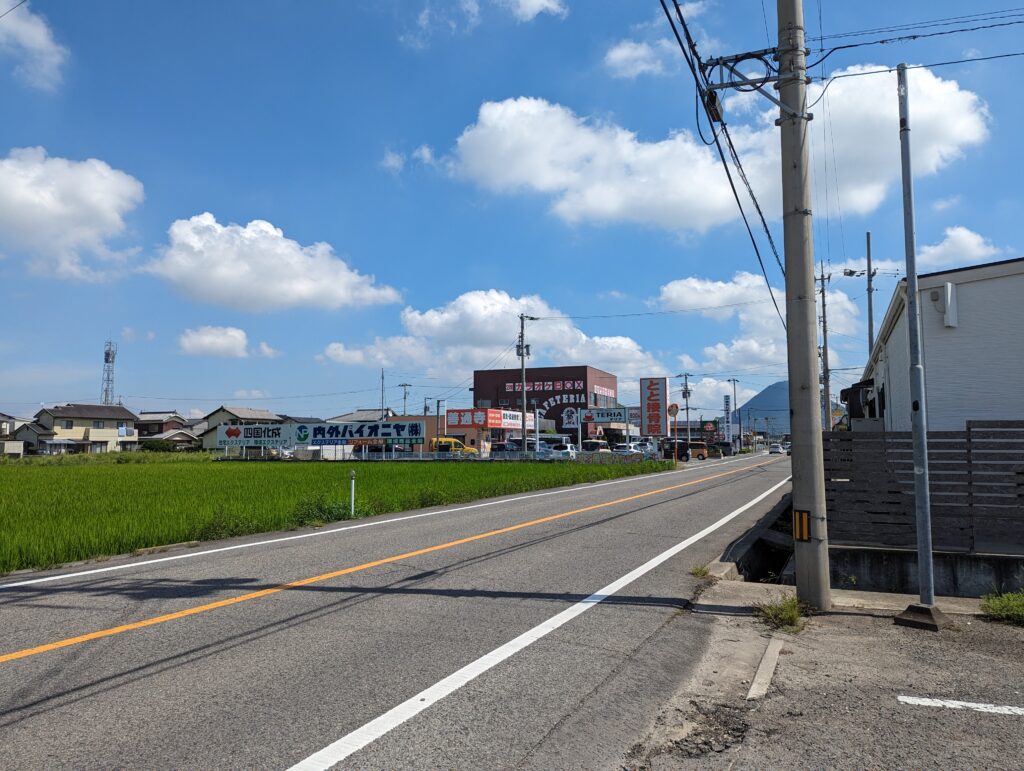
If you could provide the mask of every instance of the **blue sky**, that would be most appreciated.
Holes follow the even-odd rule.
[[[468,406],[471,370],[488,365],[512,366],[519,311],[546,318],[528,326],[536,365],[588,363],[617,373],[627,403],[640,376],[694,372],[696,407],[716,408],[737,377],[742,398],[785,376],[785,339],[720,167],[695,135],[693,88],[657,2],[588,0],[414,0],[406,2],[59,2],[32,0],[0,20],[0,269],[6,321],[0,333],[0,411],[29,416],[43,404],[99,399],[104,339],[119,343],[116,390],[130,408],[204,413],[222,403],[246,404],[294,414],[328,416],[377,401],[382,366],[390,405],[401,407],[402,383],[410,383],[410,407],[443,395],[451,406]],[[1024,109],[1016,93],[1024,58],[911,71],[919,258],[928,270],[1020,256],[1019,132]],[[879,267],[876,324],[887,305],[903,257],[894,74],[837,79],[813,110],[816,255],[834,275],[829,300],[835,390],[855,379],[866,356],[865,286],[838,274],[863,260],[865,231],[871,229]],[[1019,51],[1019,26],[835,52],[823,74]],[[732,94],[725,115],[779,245],[778,137],[766,99]],[[772,2],[710,0],[684,4],[704,57],[765,47],[776,22]],[[962,15],[961,2],[821,3],[824,35]],[[818,3],[805,3],[811,44],[818,48]],[[783,280],[762,239],[769,279],[781,293]]]

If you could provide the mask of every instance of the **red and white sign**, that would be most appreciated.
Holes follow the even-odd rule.
[[[641,414],[641,434],[651,436],[664,436],[668,434],[667,427],[668,423],[667,402],[668,391],[667,378],[640,378]]]
[[[512,429],[522,429],[522,413],[518,411],[497,409],[448,409],[446,420],[447,428]],[[527,412],[527,429],[533,428],[533,414]]]

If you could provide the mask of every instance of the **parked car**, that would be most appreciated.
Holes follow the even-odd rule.
[[[684,439],[679,439],[665,438],[661,444],[661,455],[663,459],[670,460],[677,459],[683,461],[688,461],[690,457],[689,443]]]
[[[708,445],[704,442],[690,442],[689,446],[690,456],[699,460],[706,460],[709,456],[709,452]]]
[[[576,460],[577,456],[577,450],[574,444],[570,443],[561,443],[550,446],[550,455],[553,460]]]
[[[784,451],[782,445],[778,443],[772,443],[769,447],[768,454],[783,454]]]
[[[478,455],[478,451],[474,448],[469,447],[459,440],[453,437],[437,437],[430,440],[429,451],[441,454],[450,454],[454,456],[470,457],[474,457]]]
[[[643,455],[644,451],[640,448],[638,444],[634,442],[628,443],[618,443],[612,448],[612,452],[616,454],[627,455]]]
[[[584,452],[600,452],[605,453],[612,452],[607,442],[603,440],[595,440],[589,439],[583,441],[581,445],[581,450]]]

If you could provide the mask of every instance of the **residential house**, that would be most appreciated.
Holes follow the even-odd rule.
[[[328,418],[326,422],[337,423],[362,422],[374,422],[382,420],[389,420],[398,414],[390,408],[385,408],[383,411],[379,408],[360,408],[353,411],[332,417]]]
[[[138,413],[138,418],[136,425],[140,438],[144,439],[153,437],[171,430],[183,429],[187,427],[187,419],[178,413],[173,411],[142,411]]]
[[[244,407],[226,406],[222,405],[207,415],[203,419],[207,424],[207,428],[200,437],[203,449],[217,449],[217,427],[221,425],[246,425],[268,423],[283,423],[282,417],[266,410]]]
[[[68,404],[40,410],[35,416],[35,422],[21,427],[16,434],[16,439],[21,439],[35,451],[47,454],[69,452],[97,453],[135,450],[138,446],[138,436],[135,427],[136,415],[123,406],[113,405]]]
[[[963,431],[967,420],[1010,420],[1024,417],[1024,407],[1018,395],[1024,394],[1024,334],[1024,258],[1009,260],[919,275],[918,299],[929,430]],[[860,382],[842,392],[841,397],[849,406],[852,430],[911,431],[910,363],[907,318],[907,285],[905,279],[897,285]]]

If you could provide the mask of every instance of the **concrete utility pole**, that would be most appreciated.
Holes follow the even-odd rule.
[[[403,388],[403,416],[408,414],[407,409],[408,389],[412,386],[408,383],[400,383],[399,387]]]
[[[811,117],[807,112],[805,35],[802,0],[777,0],[778,36],[780,118],[784,238],[785,248],[788,366],[792,445],[792,502],[795,521],[807,522],[806,540],[802,534],[795,542],[796,585],[798,597],[813,608],[827,611],[831,606],[823,458],[818,381],[817,342],[817,318],[814,285],[813,244],[808,134],[807,125]]]
[[[827,310],[827,283],[831,278],[831,274],[825,275],[824,270],[824,265],[822,265],[820,278],[822,303],[822,382],[824,389],[824,416],[823,424],[828,432],[832,430],[832,414],[830,390],[830,375],[828,341]]]
[[[683,373],[684,385],[682,393],[685,403],[686,427],[688,447],[691,439],[690,426],[690,410],[689,401],[691,394],[688,384],[688,378],[693,375],[689,373]]]
[[[873,306],[873,278],[877,271],[872,271],[871,238],[871,232],[867,230],[866,237],[866,260],[867,294],[868,330],[868,340],[869,342],[868,353],[869,358],[873,349],[874,337]]]
[[[526,369],[526,359],[530,354],[529,346],[525,343],[525,322],[528,320],[537,320],[537,318],[522,313],[519,315],[520,321],[520,332],[517,347],[517,354],[520,358],[521,362],[521,402],[522,416],[521,427],[522,451],[526,451],[527,427],[527,408]]]
[[[737,387],[738,379],[732,377],[725,382],[731,382],[733,386],[733,408],[736,412],[738,417],[739,431],[739,446],[741,450],[743,446],[742,433],[742,412],[739,407],[737,400]],[[731,413],[727,418],[731,425]]]
[[[901,154],[907,293],[907,322],[909,342],[911,407],[917,540],[918,551],[917,555],[920,603],[911,605],[893,621],[898,624],[934,630],[950,625],[949,621],[935,606],[930,502],[925,378],[922,361],[918,283],[916,271],[916,236],[911,164],[909,102],[906,64],[901,62],[897,67],[899,111],[899,130]]]
[[[380,419],[382,422],[386,419],[385,412],[385,379],[384,370],[382,367],[381,372],[381,380],[380,415]]]
[[[444,430],[444,435],[447,436],[446,423],[446,415],[444,423],[443,427],[442,425],[441,406],[442,400],[437,398],[436,403],[435,428],[435,436],[438,437],[442,436],[442,427]]]

